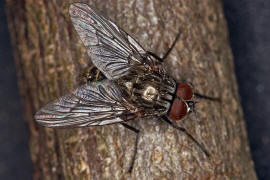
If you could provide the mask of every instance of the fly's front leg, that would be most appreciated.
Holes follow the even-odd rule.
[[[185,81],[180,81],[182,82],[178,83],[178,91],[181,92],[180,94],[188,96],[193,94],[194,96],[198,98],[203,99],[214,101],[221,102],[221,98],[217,97],[213,97],[205,95],[199,94],[201,93],[193,92],[193,88],[194,90],[192,83]],[[188,100],[191,100],[191,97],[187,99]],[[185,99],[187,98],[181,97],[184,99]],[[196,101],[195,103],[197,103]]]
[[[134,152],[131,162],[130,168],[129,168],[128,172],[131,173],[133,169],[135,160],[136,159],[137,149],[138,144],[139,136],[140,131],[137,129],[125,123],[121,123],[124,127],[136,133],[136,137],[135,141]]]
[[[149,54],[161,62],[163,62],[169,55],[174,47],[180,36],[181,32],[179,32],[176,37],[172,44],[163,57],[160,57],[153,53],[148,51],[147,53]]]
[[[199,148],[204,152],[207,157],[210,157],[210,155],[204,147],[204,146],[199,143],[192,135],[188,133],[186,129],[182,127],[179,127],[169,120],[167,116],[162,116],[161,119],[162,120],[167,123],[174,128],[186,134]]]
[[[221,102],[221,98],[216,97],[212,97],[200,94],[201,93],[194,92],[194,95],[198,98],[204,99],[208,100],[213,101]]]

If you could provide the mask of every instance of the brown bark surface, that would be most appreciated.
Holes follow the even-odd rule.
[[[131,160],[135,138],[135,134],[119,125],[114,125],[76,129],[51,129],[38,126],[34,121],[33,115],[40,107],[75,88],[81,83],[80,74],[91,65],[91,61],[71,23],[68,13],[68,8],[71,1],[58,0],[44,1],[28,0],[18,1],[6,0],[6,7],[18,73],[19,85],[25,104],[25,117],[29,124],[31,132],[30,144],[31,148],[31,155],[34,165],[34,179],[137,179],[208,179],[255,180],[256,176],[250,154],[242,111],[239,102],[239,98],[234,71],[233,59],[228,40],[228,35],[221,2],[214,0],[163,0],[159,1],[149,0],[128,0],[92,1],[86,2],[100,11],[133,36],[146,49],[160,55],[164,54],[174,39],[179,30],[183,33],[171,54],[165,62],[168,71],[175,79],[188,81],[192,83],[196,92],[211,96],[222,97],[222,103],[200,100],[196,107],[196,117],[193,113],[177,124],[186,128],[210,153],[211,157],[207,158],[194,143],[183,134],[177,131],[155,118],[141,119],[137,121],[129,122],[129,124],[141,130],[136,160],[132,174],[127,173]]]

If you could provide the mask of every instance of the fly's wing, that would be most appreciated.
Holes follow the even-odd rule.
[[[105,80],[100,82],[86,84],[78,88],[73,92],[60,98],[55,101],[48,104],[35,114],[35,120],[40,124],[49,127],[79,127],[110,124],[130,120],[136,118],[135,114],[127,110],[125,106],[125,100],[122,98],[121,93],[116,84],[109,80]]]
[[[86,4],[82,3],[74,3],[70,5],[69,11],[71,18],[72,22],[82,41],[85,46],[86,46],[88,54],[96,67],[109,79],[117,79],[120,77],[128,74],[130,68],[135,64],[139,64],[143,61],[143,57],[147,55],[146,51],[129,35],[114,23],[100,15],[90,7]]]

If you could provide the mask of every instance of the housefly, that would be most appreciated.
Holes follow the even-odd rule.
[[[74,3],[70,5],[69,11],[72,22],[84,45],[93,63],[104,75],[107,79],[97,82],[89,82],[79,87],[72,92],[48,104],[35,114],[35,120],[41,125],[52,128],[63,127],[77,127],[98,126],[119,123],[136,133],[135,150],[129,171],[131,173],[136,156],[139,130],[125,123],[127,121],[150,116],[159,116],[161,120],[168,123],[173,127],[184,133],[208,156],[210,155],[203,146],[190,134],[183,127],[179,127],[173,122],[181,119],[194,110],[194,105],[193,96],[213,100],[218,100],[217,98],[213,98],[194,93],[191,87],[188,83],[178,83],[171,77],[167,73],[162,63],[170,53],[179,37],[179,34],[165,55],[161,58],[154,54],[145,50],[137,41],[111,21],[101,15],[86,4],[82,3]]]

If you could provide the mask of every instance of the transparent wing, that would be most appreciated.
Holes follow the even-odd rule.
[[[95,65],[108,79],[117,79],[120,77],[128,74],[130,68],[135,64],[140,64],[147,53],[133,38],[120,28],[116,24],[100,15],[85,3],[74,3],[70,5],[69,11],[71,18],[72,22],[82,41],[85,46],[86,46],[88,54]]]
[[[48,104],[35,114],[35,120],[40,124],[49,127],[78,127],[110,124],[130,120],[136,117],[132,112],[128,111],[125,105],[126,103],[124,99],[122,98],[121,93],[116,84],[109,80],[105,80],[100,82],[86,84],[78,88],[72,93],[64,96],[60,98],[55,101]]]

